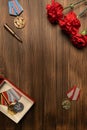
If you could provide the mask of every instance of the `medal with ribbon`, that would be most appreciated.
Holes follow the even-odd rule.
[[[8,2],[9,14],[13,16],[17,16],[14,20],[14,24],[16,28],[20,29],[24,27],[25,25],[25,21],[23,17],[19,16],[23,11],[23,9],[21,5],[19,4],[18,0],[11,0],[9,1]]]
[[[62,107],[66,110],[70,109],[71,105],[71,101],[77,101],[79,99],[80,95],[81,89],[76,86],[72,87],[67,93],[68,94],[66,94],[68,99],[63,100],[62,105]]]
[[[13,115],[17,113],[22,111],[24,109],[24,105],[20,102],[17,102],[20,100],[21,96],[17,91],[16,93],[16,89],[15,91],[12,87],[12,89],[10,89],[7,91],[1,93],[0,96],[0,104],[3,105],[7,106],[8,108],[8,112]]]

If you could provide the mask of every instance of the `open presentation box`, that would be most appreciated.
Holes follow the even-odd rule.
[[[18,123],[27,112],[32,106],[34,104],[34,100],[33,100],[23,92],[14,85],[8,80],[6,79],[2,79],[0,82],[0,111],[3,113],[12,120],[16,123]]]

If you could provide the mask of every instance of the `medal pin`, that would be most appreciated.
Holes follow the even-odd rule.
[[[66,99],[64,100],[63,100],[62,104],[62,108],[66,110],[70,109],[71,105],[71,101],[67,99]]]
[[[21,29],[25,27],[25,19],[23,17],[19,16],[17,16],[14,20],[14,24],[16,28]]]
[[[71,101],[77,101],[80,95],[81,90],[79,90],[81,89],[76,86],[74,86],[74,87],[70,89],[67,93],[67,98],[69,99],[65,99],[62,103],[62,107],[66,110],[70,109],[71,105]]]
[[[8,106],[8,112],[13,115],[17,113],[17,112],[21,112],[24,108],[24,105],[20,102],[18,102],[17,100],[14,102],[10,103],[9,104],[10,98],[8,102],[8,100],[4,94],[3,92],[2,95],[6,102]],[[13,90],[11,91],[16,93],[14,93],[16,97],[17,95],[18,94],[14,91]],[[10,94],[11,94],[11,93],[10,92]],[[11,96],[11,98],[12,98],[12,97]],[[15,98],[15,97],[14,96],[14,98]]]

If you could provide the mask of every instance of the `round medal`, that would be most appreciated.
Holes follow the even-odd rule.
[[[10,113],[12,115],[16,114],[16,111],[14,111],[15,102],[10,104],[9,102],[3,93],[1,93],[1,94],[5,100],[8,106],[8,113]]]
[[[71,102],[67,99],[65,99],[62,103],[62,108],[66,110],[70,109],[71,105]]]
[[[11,103],[8,107],[8,113],[12,114],[10,115],[14,115],[18,112],[14,111],[14,109],[15,103]]]
[[[16,112],[20,112],[24,109],[24,105],[20,102],[18,102],[14,105],[13,110]]]
[[[16,27],[16,28],[20,29],[24,27],[25,25],[25,21],[23,17],[17,16],[14,20],[14,24]]]
[[[7,104],[8,108],[8,113],[12,114],[10,115],[14,115],[18,112],[20,112],[24,109],[24,105],[20,102],[12,102],[11,104],[2,92],[1,94],[5,100]]]

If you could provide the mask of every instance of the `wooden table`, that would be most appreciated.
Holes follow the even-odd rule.
[[[67,36],[62,33],[58,25],[54,26],[49,23],[46,16],[46,10],[45,8],[47,3],[50,3],[50,0],[19,0],[20,3],[25,11],[20,15],[25,18],[26,22],[25,28],[21,29],[16,29],[13,23],[14,17],[8,14],[8,4],[7,0],[0,0],[0,74],[7,78],[17,86],[32,97],[35,101],[35,105],[30,110],[23,118],[18,124],[16,124],[0,112],[0,130],[87,130],[87,100],[86,102],[87,94],[87,48],[80,50],[75,48],[71,43]],[[66,94],[67,90],[74,86],[75,85],[81,88],[81,95],[78,101],[73,101],[71,108],[67,111],[62,109],[61,105],[62,101],[66,98]],[[10,33],[6,31],[4,27],[3,28],[4,23],[8,23],[10,27],[12,27],[17,34],[22,38],[23,42],[22,44],[13,37]],[[80,20],[82,24],[80,30],[81,31],[87,27],[87,17],[83,16]],[[56,0],[61,3],[65,8],[69,3],[76,2],[76,0]],[[77,14],[85,8],[85,4],[81,4],[78,6],[76,6],[74,10]]]

